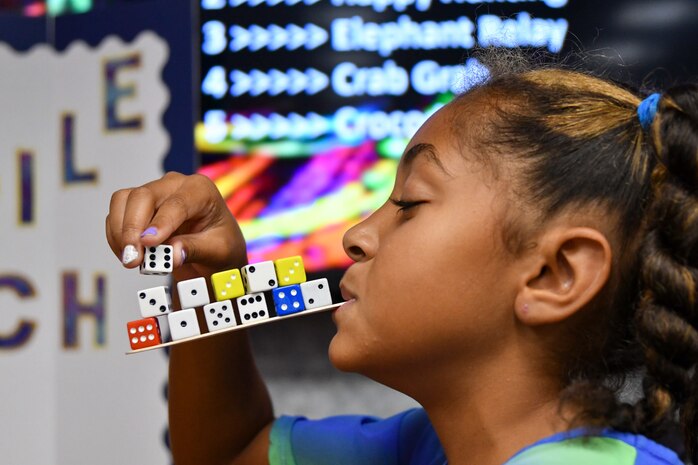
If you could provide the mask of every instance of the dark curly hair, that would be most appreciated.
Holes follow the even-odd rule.
[[[467,134],[469,144],[476,144],[496,176],[501,167],[514,167],[515,175],[506,178],[513,198],[528,208],[513,208],[503,232],[504,244],[513,255],[525,250],[530,232],[516,216],[516,212],[533,210],[538,216],[534,222],[539,228],[559,213],[592,207],[604,209],[613,228],[613,263],[608,284],[583,312],[572,334],[566,334],[555,353],[564,387],[561,406],[572,401],[581,413],[570,421],[577,425],[612,428],[659,438],[678,423],[682,428],[687,457],[698,465],[698,381],[695,374],[698,357],[698,159],[698,85],[681,85],[662,92],[653,124],[644,130],[636,113],[642,97],[628,87],[583,72],[550,67],[498,73],[484,84],[457,98],[453,105],[484,104],[487,110],[477,114],[488,121],[479,134]],[[618,394],[629,378],[641,379],[643,395],[633,402],[623,402]],[[462,118],[471,118],[470,112],[462,111]],[[454,124],[455,132],[464,125]]]

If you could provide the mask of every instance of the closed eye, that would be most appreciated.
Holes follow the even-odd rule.
[[[398,213],[403,213],[421,204],[426,203],[425,201],[413,201],[401,200],[390,198],[390,202],[398,207]]]

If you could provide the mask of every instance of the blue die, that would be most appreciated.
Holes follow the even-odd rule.
[[[279,316],[283,316],[299,312],[305,310],[304,302],[300,286],[296,284],[287,286],[279,287],[272,290],[273,298],[277,315]]]

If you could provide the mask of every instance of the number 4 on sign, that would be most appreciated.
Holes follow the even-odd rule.
[[[207,73],[202,82],[202,86],[201,87],[202,91],[205,95],[209,95],[217,99],[220,99],[224,97],[228,91],[229,86],[227,82],[225,69],[221,66],[213,66]]]

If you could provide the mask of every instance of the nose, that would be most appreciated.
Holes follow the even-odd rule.
[[[350,229],[343,235],[343,247],[347,255],[355,262],[365,261],[375,256],[378,245],[378,229],[376,223],[376,212]]]

